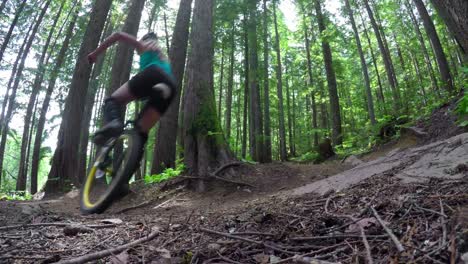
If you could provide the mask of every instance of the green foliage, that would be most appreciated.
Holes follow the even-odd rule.
[[[302,163],[314,162],[314,163],[320,159],[318,158],[320,158],[318,153],[314,151],[313,151],[300,155],[302,156],[291,158],[291,161]]]
[[[165,169],[163,173],[159,174],[150,175],[146,175],[144,180],[146,184],[150,184],[163,182],[178,176],[185,170],[185,166],[183,163],[179,163],[179,165],[177,165],[175,169],[171,168],[169,168]]]
[[[465,92],[464,96],[463,97],[459,102],[455,111],[458,115],[459,116],[458,125],[462,127],[467,127],[468,125],[468,92]]]
[[[23,201],[30,200],[33,198],[31,194],[28,192],[20,192],[10,191],[0,190],[0,201],[4,200],[11,201]]]

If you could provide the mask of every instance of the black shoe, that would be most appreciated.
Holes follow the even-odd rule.
[[[124,124],[119,120],[116,119],[112,121],[103,126],[103,127],[94,134],[93,141],[96,145],[101,146],[105,144],[109,139],[115,137],[119,135],[123,132]]]
[[[110,97],[105,100],[103,108],[103,117],[105,124],[103,127],[94,134],[93,142],[97,145],[104,145],[110,138],[118,136],[122,132],[124,127],[123,120],[123,114],[124,106],[118,103],[114,98]]]

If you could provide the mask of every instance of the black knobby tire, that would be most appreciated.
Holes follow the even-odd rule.
[[[92,185],[93,179],[88,179],[91,177],[95,178],[96,168],[97,164],[93,164],[92,168],[88,174],[84,184],[82,185],[80,195],[80,209],[83,214],[96,214],[101,213],[109,207],[112,203],[121,193],[121,185],[126,184],[138,167],[142,156],[143,141],[139,133],[134,130],[125,130],[120,137],[126,137],[131,143],[121,155],[125,155],[126,165],[113,176],[110,184],[105,191],[100,197],[97,202],[93,203],[89,201],[89,194],[91,186],[86,185]],[[107,150],[108,154],[116,145]],[[88,187],[87,191],[84,190]]]

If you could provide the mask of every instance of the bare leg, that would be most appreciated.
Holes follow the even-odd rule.
[[[119,103],[126,105],[132,101],[136,99],[136,97],[130,92],[128,82],[126,82],[111,95],[112,99],[113,98]]]
[[[140,127],[141,131],[147,134],[148,134],[150,129],[159,121],[160,117],[160,113],[154,108],[150,106],[151,107],[145,107],[145,109],[140,118],[138,121],[138,126]]]

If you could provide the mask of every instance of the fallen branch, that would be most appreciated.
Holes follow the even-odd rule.
[[[238,162],[231,162],[233,163],[229,163],[222,166],[216,170],[212,173],[210,174],[216,175],[220,173],[226,169],[231,167],[238,166],[242,165],[242,163]]]
[[[361,238],[361,235],[331,235],[329,236],[324,236],[304,237],[296,237],[288,238],[292,241],[298,241],[296,242],[303,241],[324,240],[329,239],[336,239],[355,238]],[[385,235],[373,235],[367,237],[374,238],[383,238],[387,236]]]
[[[19,228],[39,227],[55,226],[56,227],[64,227],[76,225],[80,225],[81,224],[73,223],[37,223],[35,224],[31,224],[15,225],[0,227],[0,231],[2,231]],[[117,226],[114,224],[109,224],[105,225],[85,225],[85,227],[96,229],[98,229],[109,228]]]
[[[103,258],[112,255],[117,254],[125,250],[133,247],[139,244],[147,242],[153,239],[160,233],[159,230],[153,232],[149,235],[140,239],[134,241],[130,243],[114,248],[101,251],[85,255],[79,257],[58,262],[58,264],[70,264],[83,263]]]
[[[226,233],[219,232],[201,227],[199,229],[200,231],[225,237],[242,241],[254,244],[260,245],[273,250],[284,253],[289,254],[295,254],[298,252],[293,252],[281,249],[267,244],[263,242],[258,241],[247,238],[237,236]]]
[[[394,243],[397,249],[400,253],[406,250],[398,239],[389,228],[388,228],[380,217],[376,210],[372,207],[370,207],[375,217],[379,223],[383,228]]]

